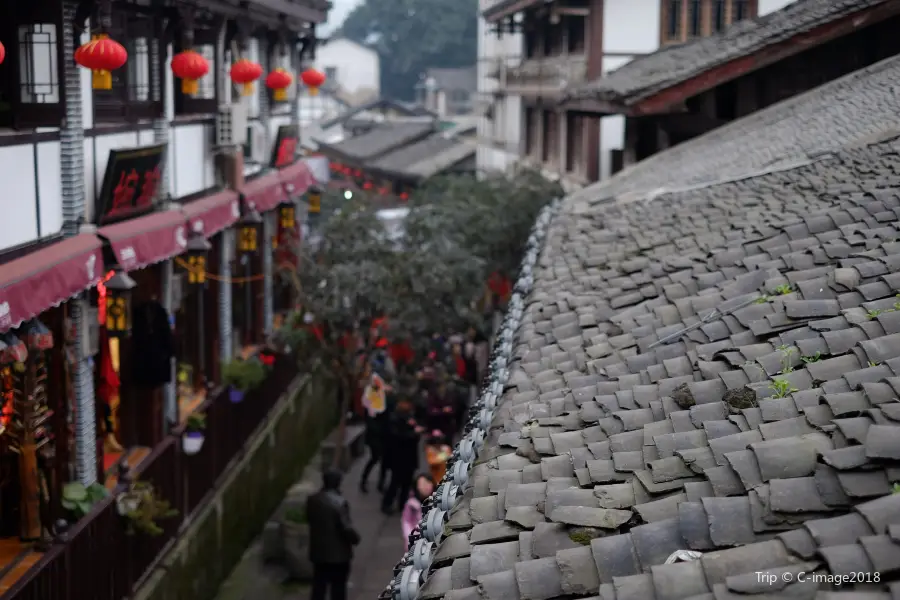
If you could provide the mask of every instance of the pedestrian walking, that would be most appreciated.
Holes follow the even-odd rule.
[[[401,528],[404,541],[405,551],[408,550],[409,537],[412,531],[417,527],[421,520],[422,516],[422,503],[432,494],[435,484],[431,477],[425,474],[421,474],[416,477],[415,485],[403,509],[401,517]]]
[[[405,399],[399,402],[389,417],[389,439],[388,456],[390,461],[388,466],[391,472],[390,483],[383,497],[381,511],[386,514],[393,514],[394,508],[401,510],[409,494],[413,477],[419,463],[419,437],[424,430],[415,419],[414,407],[412,403]]]
[[[311,600],[325,600],[327,594],[331,600],[347,600],[347,586],[353,554],[353,549],[360,541],[360,536],[352,525],[349,504],[340,491],[342,475],[338,470],[328,470],[323,475],[323,486],[321,490],[308,498],[306,510],[309,524],[310,544],[310,560],[313,565],[313,580]]]

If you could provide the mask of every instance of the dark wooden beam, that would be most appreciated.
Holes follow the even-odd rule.
[[[302,4],[285,0],[248,0],[251,8],[255,5],[260,6],[290,18],[300,19],[309,22],[316,23],[320,23],[324,22],[327,16],[327,11],[314,8],[308,4]]]
[[[851,33],[885,20],[900,13],[900,2],[886,2],[872,8],[859,11],[810,30],[801,32],[784,41],[767,47],[753,54],[743,56],[716,66],[696,76],[631,103],[631,113],[638,115],[648,115],[669,112],[669,107],[677,103],[724,84],[737,78]]]
[[[232,1],[226,0],[192,0],[188,2],[182,2],[205,8],[215,13],[234,19],[247,19],[270,28],[276,29],[286,24],[293,31],[300,31],[305,29],[307,23],[316,23],[324,21],[327,15],[324,11],[312,8],[307,5],[297,5],[287,4],[295,9],[288,13],[282,13],[264,5],[263,2],[276,2],[283,3],[285,0],[257,0],[247,3],[248,6],[242,6]]]

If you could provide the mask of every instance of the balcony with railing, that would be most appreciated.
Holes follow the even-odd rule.
[[[499,89],[508,94],[548,98],[557,98],[564,88],[584,82],[586,73],[586,59],[584,55],[579,54],[527,59],[509,67],[506,63],[500,63],[498,76],[500,83]]]
[[[57,527],[57,535],[48,551],[0,597],[4,600],[121,600],[132,596],[146,576],[205,505],[204,501],[213,494],[231,464],[245,453],[247,443],[268,420],[270,412],[298,376],[296,360],[288,356],[278,356],[268,378],[259,388],[249,391],[241,403],[230,402],[227,390],[221,389],[212,393],[200,408],[206,415],[205,443],[197,454],[190,456],[181,451],[181,431],[175,430],[130,472],[122,472],[108,497],[93,506],[91,512],[69,528]],[[118,513],[116,498],[134,481],[148,482],[178,512],[177,517],[159,522],[162,533],[153,537],[140,533],[129,535],[124,518]]]

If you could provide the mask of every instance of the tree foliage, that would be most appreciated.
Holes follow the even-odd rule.
[[[374,49],[381,59],[381,88],[383,97],[412,100],[417,79],[429,67],[465,67],[475,65],[477,56],[477,24],[478,0],[365,0],[350,13],[337,33]]]
[[[412,196],[401,240],[392,239],[372,202],[361,193],[348,200],[331,192],[323,198],[321,220],[317,227],[318,244],[293,244],[297,267],[288,261],[279,266],[279,273],[294,285],[299,306],[278,336],[281,343],[289,346],[306,366],[323,368],[339,379],[346,393],[363,378],[377,335],[370,335],[369,323],[379,317],[386,317],[391,337],[424,338],[432,333],[458,331],[474,323],[474,301],[482,295],[487,278],[496,271],[513,278],[535,217],[543,206],[561,194],[561,189],[535,172],[521,171],[510,178],[498,177],[479,180],[469,176],[451,176],[432,181]]]

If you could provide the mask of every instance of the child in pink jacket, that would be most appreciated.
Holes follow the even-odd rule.
[[[417,527],[422,517],[422,502],[432,494],[434,488],[434,484],[429,476],[425,474],[419,474],[416,479],[414,489],[406,503],[402,512],[401,519],[401,525],[403,536],[405,550],[408,550],[408,542],[410,533]]]

